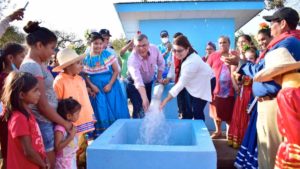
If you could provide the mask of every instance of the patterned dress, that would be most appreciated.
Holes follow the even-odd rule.
[[[252,96],[252,85],[250,77],[244,75],[242,83],[243,82],[241,90],[240,95],[236,97],[232,119],[230,125],[228,137],[228,144],[234,148],[238,148],[241,144],[247,128],[248,126],[249,118],[249,114],[247,113],[247,109],[251,98]]]
[[[225,121],[228,123],[230,123],[232,115],[234,104],[234,91],[231,79],[231,71],[233,68],[231,65],[230,67],[225,64],[221,58],[223,54],[219,51],[216,52],[212,53],[208,58],[207,62],[206,63],[210,65],[214,72],[216,80],[216,83],[213,96],[213,100],[211,104],[210,105],[210,113],[209,111],[210,117],[211,117],[215,120],[220,121]],[[237,52],[231,50],[231,54],[236,55],[237,55]]]
[[[250,121],[243,140],[239,150],[237,154],[236,159],[234,165],[237,169],[257,169],[258,167],[258,161],[257,156],[258,158],[257,141],[257,130],[256,126],[257,118],[257,103],[256,103],[251,113]]]
[[[300,108],[299,104],[300,98],[300,87],[291,87],[289,88],[284,88],[278,93],[277,98],[279,109],[277,116],[277,122],[279,130],[281,134],[284,138],[284,142],[281,143],[278,149],[276,159],[275,165],[275,169],[289,169],[291,168],[296,169],[300,169]],[[298,84],[299,82],[300,80],[298,80]]]
[[[222,63],[221,68],[221,69],[218,80],[220,80],[216,83],[219,83],[219,91],[214,93],[215,97],[211,103],[211,107],[210,116],[217,120],[225,121],[228,123],[230,123],[232,116],[233,109],[234,105],[234,101],[233,90],[232,84],[230,67]]]
[[[56,152],[56,158],[55,169],[77,169],[76,158],[76,152],[78,148],[78,139],[76,135],[71,142],[59,152]],[[66,137],[67,139],[68,134],[63,126],[60,125],[56,125],[54,130],[56,131],[54,132],[62,132],[65,141]]]
[[[90,97],[91,102],[97,122],[95,125],[95,131],[94,136],[97,137],[117,119],[126,118],[130,118],[128,109],[127,100],[123,94],[119,80],[117,79],[112,86],[111,90],[108,93],[104,92],[104,87],[108,84],[111,79],[113,75],[112,64],[118,60],[114,55],[111,55],[108,51],[104,50],[101,54],[96,56],[92,56],[88,53],[83,61],[84,67],[84,72],[88,74],[90,79],[93,84],[97,86],[100,91],[96,95],[95,97]]]

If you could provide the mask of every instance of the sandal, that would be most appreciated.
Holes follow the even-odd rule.
[[[222,137],[222,133],[221,132],[219,133],[215,132],[211,135],[211,139],[218,139]]]

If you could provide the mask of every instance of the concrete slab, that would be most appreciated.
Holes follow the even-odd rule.
[[[213,142],[217,152],[217,169],[237,169],[234,167],[234,163],[238,149],[235,149],[229,146],[228,146],[226,137],[225,136],[225,131],[223,134],[223,137],[219,139],[213,139]]]

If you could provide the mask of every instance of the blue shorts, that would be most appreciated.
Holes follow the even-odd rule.
[[[54,149],[54,127],[53,123],[46,122],[40,121],[37,120],[38,124],[39,125],[43,140],[44,145],[45,147],[45,151],[48,152],[53,151]]]

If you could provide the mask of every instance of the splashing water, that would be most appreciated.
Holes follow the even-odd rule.
[[[168,141],[170,133],[170,126],[167,125],[165,119],[164,113],[159,110],[161,96],[164,88],[164,86],[160,84],[154,87],[153,95],[151,101],[151,103],[148,110],[145,114],[140,130],[140,134],[138,139],[137,140],[137,144],[143,144],[160,145],[164,145],[168,144]]]

